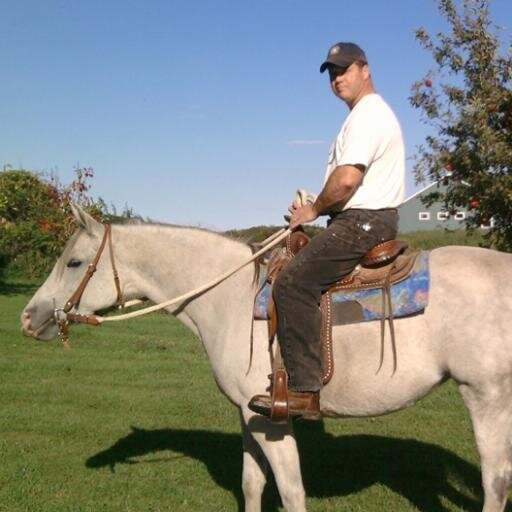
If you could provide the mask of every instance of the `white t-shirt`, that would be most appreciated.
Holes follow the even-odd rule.
[[[363,181],[343,208],[345,210],[351,208],[370,209],[395,208],[403,202],[405,190],[405,149],[400,125],[394,113],[380,95],[372,93],[365,96],[360,100],[351,111],[344,122],[338,135],[331,148],[325,178],[325,182],[336,167],[343,165],[353,165],[360,164],[365,166]]]

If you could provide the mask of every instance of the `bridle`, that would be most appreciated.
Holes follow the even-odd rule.
[[[97,325],[100,323],[98,319],[95,315],[84,315],[70,312],[78,306],[86,288],[97,269],[99,261],[108,242],[109,252],[113,274],[114,282],[117,294],[116,305],[124,307],[124,300],[120,285],[120,280],[115,263],[112,239],[112,230],[110,224],[106,224],[102,240],[93,260],[89,265],[81,281],[76,289],[72,294],[63,307],[54,307],[53,314],[35,331],[31,335],[35,338],[48,327],[51,323],[56,323],[59,330],[59,334],[64,345],[69,345],[69,326],[70,322],[84,323],[91,325]]]
[[[97,266],[104,250],[105,246],[108,240],[109,251],[114,281],[117,293],[117,297],[116,304],[123,306],[124,301],[120,286],[120,282],[117,270],[115,264],[112,240],[112,232],[110,223],[105,225],[103,238],[96,254],[92,262],[90,263],[82,280],[63,308],[63,312],[69,315],[67,320],[77,321],[77,317],[84,317],[84,315],[74,315],[68,312],[77,307],[86,288],[90,280],[93,276],[97,269]],[[82,323],[88,323],[87,321]]]

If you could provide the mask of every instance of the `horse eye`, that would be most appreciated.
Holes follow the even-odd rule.
[[[83,263],[79,260],[73,259],[70,259],[67,264],[67,267],[70,268],[74,268],[78,267]]]

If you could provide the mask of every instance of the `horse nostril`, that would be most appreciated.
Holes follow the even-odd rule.
[[[23,311],[21,318],[22,324],[25,329],[30,329],[31,319],[30,312],[29,314],[26,310],[24,313]]]

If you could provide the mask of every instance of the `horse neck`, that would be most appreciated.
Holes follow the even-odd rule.
[[[125,284],[132,296],[145,296],[158,303],[186,293],[207,283],[250,258],[251,250],[247,245],[210,231],[194,228],[152,225],[134,225],[130,226],[119,226],[116,234],[116,256],[123,265],[123,270],[127,272],[128,280]],[[251,264],[222,283],[185,304],[185,311],[197,326],[204,341],[213,324],[219,326],[219,316],[224,316],[223,323],[229,322],[229,311],[233,311],[233,305],[247,309],[245,303],[252,304],[254,284],[254,265]]]
[[[114,235],[115,241],[116,258],[126,266],[134,270],[145,283],[158,283],[158,289],[166,293],[170,291],[182,292],[204,283],[215,275],[219,275],[237,264],[250,257],[251,251],[247,245],[210,231],[194,228],[161,225],[127,225],[118,226]]]

